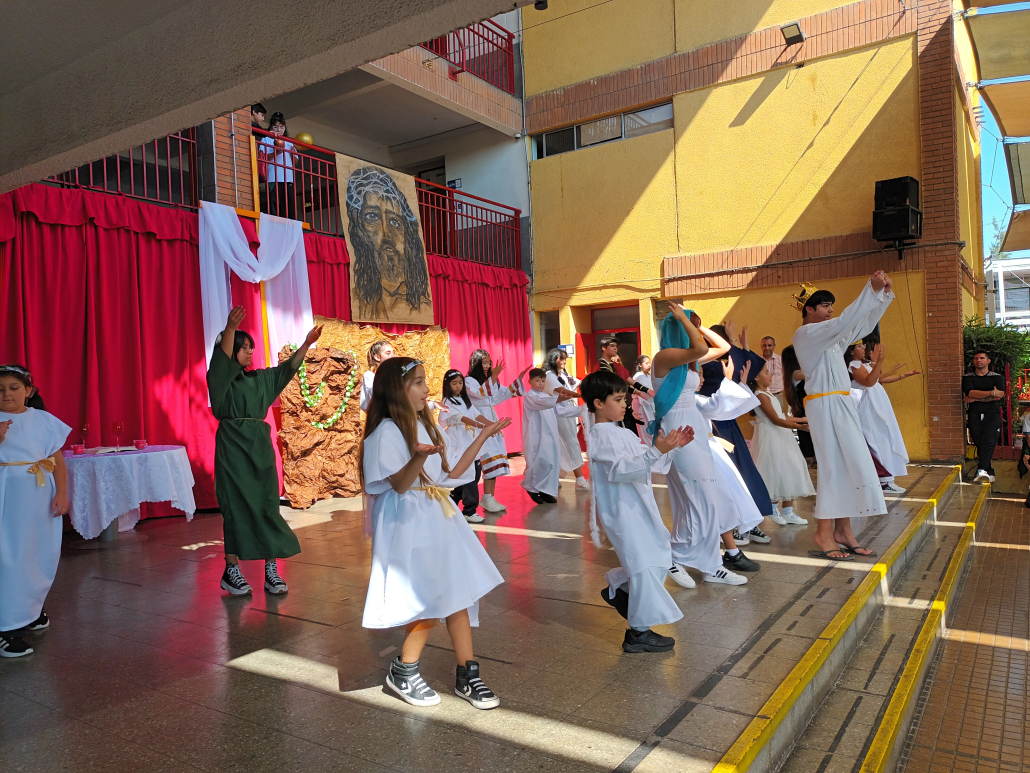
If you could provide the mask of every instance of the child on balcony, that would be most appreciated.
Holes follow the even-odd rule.
[[[283,113],[274,112],[269,123],[269,130],[275,137],[263,136],[258,144],[259,160],[267,166],[266,179],[266,192],[267,210],[269,214],[290,219],[298,219],[294,186],[295,146],[283,138],[287,135],[287,128]]]

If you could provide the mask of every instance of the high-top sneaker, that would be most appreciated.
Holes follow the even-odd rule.
[[[732,534],[734,541],[738,547],[749,544],[750,541],[747,534],[743,534],[736,528],[732,530]]]
[[[225,571],[222,576],[220,585],[223,590],[227,591],[232,595],[246,595],[252,592],[251,586],[246,581],[240,569],[238,564],[227,564]]]
[[[756,526],[745,534],[751,542],[766,544],[771,542],[771,538],[763,532],[760,528]]]
[[[455,694],[466,700],[475,708],[485,710],[497,707],[500,702],[499,698],[488,688],[480,677],[479,665],[478,661],[467,661],[465,666],[457,666]]]
[[[277,563],[275,560],[265,561],[265,579],[264,586],[266,591],[274,595],[285,594],[288,590],[287,584],[282,580],[277,571]]]
[[[419,673],[419,660],[411,664],[402,664],[399,655],[391,664],[390,669],[385,681],[385,686],[398,694],[403,700],[412,705],[419,706],[432,706],[440,703],[440,696],[428,686]]]

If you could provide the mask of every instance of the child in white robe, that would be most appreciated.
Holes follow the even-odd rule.
[[[437,620],[445,618],[457,659],[455,693],[479,709],[499,706],[499,699],[483,684],[472,648],[471,626],[478,626],[478,600],[504,581],[468,523],[459,516],[446,490],[472,465],[486,439],[510,424],[510,418],[490,423],[476,437],[453,468],[447,463],[445,442],[426,403],[429,393],[422,364],[412,358],[398,357],[383,362],[376,373],[361,452],[362,484],[370,499],[373,531],[372,566],[362,623],[365,628],[407,627],[401,653],[390,666],[385,686],[411,705],[430,706],[441,700],[419,675],[419,657]]]
[[[560,440],[556,406],[571,399],[566,394],[557,393],[552,395],[546,393],[546,374],[544,370],[535,368],[529,371],[530,390],[523,397],[523,449],[525,460],[525,470],[522,486],[536,504],[552,504],[557,502],[560,470]]]
[[[576,479],[576,489],[589,490],[590,486],[583,473],[584,468],[577,430],[580,411],[577,404],[578,394],[574,400],[560,403],[556,408],[560,443],[559,448],[561,469],[573,473]],[[563,349],[555,348],[548,352],[543,369],[546,373],[545,391],[552,395],[557,394],[574,395],[580,382],[566,371],[567,356]]]
[[[360,397],[360,408],[362,412],[367,412],[372,393],[375,371],[382,362],[395,356],[395,352],[391,343],[383,338],[374,342],[370,347],[367,354],[368,370],[363,375]]]
[[[670,651],[674,646],[674,639],[652,631],[650,626],[673,623],[684,616],[664,586],[672,560],[670,535],[662,520],[653,494],[651,470],[667,452],[693,441],[693,431],[689,428],[672,430],[656,438],[654,445],[643,446],[635,434],[619,424],[626,412],[627,383],[616,374],[603,370],[589,374],[580,385],[582,397],[595,421],[588,436],[588,454],[593,474],[593,495],[596,511],[592,509],[591,530],[596,545],[601,546],[593,515],[600,521],[622,565],[606,572],[607,587],[601,590],[602,598],[622,615],[629,625],[621,648],[629,653]]]
[[[3,595],[0,605],[0,657],[14,658],[30,654],[34,651],[24,640],[24,632],[44,630],[50,624],[43,605],[56,575],[62,541],[62,515],[68,511],[67,472],[61,449],[71,429],[50,413],[25,406],[33,382],[29,370],[16,365],[2,365],[0,369],[0,585]]]
[[[440,423],[444,428],[444,434],[447,445],[447,458],[450,465],[455,466],[481,429],[489,423],[472,403],[465,388],[464,378],[460,371],[452,369],[445,374],[442,387],[443,403],[449,411],[440,415]],[[481,523],[486,519],[477,513],[479,502],[479,491],[478,486],[481,474],[481,462],[477,459],[474,463],[474,468],[465,473],[461,483],[452,490],[451,498],[462,507],[463,515],[469,523]]]
[[[648,445],[652,444],[652,440],[647,431],[647,427],[654,418],[653,399],[653,386],[651,376],[652,363],[650,356],[642,355],[637,358],[636,365],[636,371],[633,376],[633,381],[642,386],[646,391],[635,390],[632,395],[632,410],[642,420],[636,429],[641,441]]]
[[[827,291],[806,286],[796,299],[803,323],[793,336],[794,349],[805,377],[805,408],[818,465],[816,507],[817,530],[814,539],[819,549],[811,554],[838,561],[851,560],[853,556],[874,557],[874,552],[860,545],[852,530],[850,518],[886,514],[886,505],[873,460],[869,452],[858,415],[850,395],[851,380],[843,356],[845,347],[871,333],[894,297],[891,279],[879,270],[872,276],[859,295],[838,317],[833,318],[835,297]]]
[[[487,420],[492,422],[498,419],[495,407],[513,397],[520,396],[523,392],[521,381],[528,368],[521,373],[508,387],[502,386],[498,378],[505,365],[502,359],[494,369],[491,356],[486,350],[477,349],[470,356],[469,371],[465,379],[467,391],[472,402]],[[486,441],[479,459],[482,465],[483,493],[481,504],[485,511],[494,513],[506,511],[506,506],[498,501],[495,496],[496,478],[511,474],[503,434],[497,433]]]

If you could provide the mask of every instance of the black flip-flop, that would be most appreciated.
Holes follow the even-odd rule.
[[[861,554],[854,551],[863,549],[867,549],[860,545],[852,546],[854,547],[841,545],[840,549],[848,554],[864,558],[876,557],[878,555],[876,551],[871,551],[866,554]]]
[[[849,561],[853,560],[850,553],[842,548],[839,548],[834,550],[828,551],[809,550],[808,553],[810,557],[823,558],[833,561]],[[834,557],[827,554],[834,552],[842,553],[843,557]]]

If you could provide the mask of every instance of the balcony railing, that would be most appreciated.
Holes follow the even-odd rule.
[[[194,129],[190,128],[165,137],[54,176],[47,180],[68,187],[103,191],[148,201],[197,210],[199,198],[197,186],[196,137]]]
[[[422,44],[424,48],[446,60],[459,71],[466,71],[511,94],[515,93],[513,34],[491,19],[458,30]]]
[[[521,269],[521,210],[417,178],[416,186],[426,252],[493,266]],[[314,232],[342,236],[343,228],[338,202],[337,168],[333,151],[284,137],[282,146],[275,146],[276,136],[259,129],[254,129],[255,149],[253,163],[257,170],[260,210],[269,214],[306,221]]]

